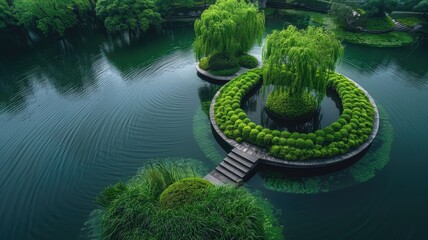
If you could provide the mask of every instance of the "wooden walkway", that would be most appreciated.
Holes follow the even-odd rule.
[[[248,178],[255,168],[259,162],[260,157],[256,154],[250,154],[236,148],[234,148],[216,168],[210,173],[203,178],[217,185],[227,184],[238,185],[242,184]]]

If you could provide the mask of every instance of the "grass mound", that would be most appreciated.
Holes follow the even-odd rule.
[[[205,180],[196,177],[194,173],[180,167],[156,165],[146,168],[134,178],[126,183],[120,183],[106,188],[97,199],[101,208],[94,211],[99,223],[96,229],[100,233],[92,234],[100,239],[118,239],[125,240],[148,239],[282,239],[282,229],[278,225],[271,208],[265,201],[258,197],[254,196],[244,189],[225,186],[216,186],[208,184]],[[188,197],[176,199],[178,195],[186,194],[192,189],[191,202]],[[163,204],[169,198],[172,208],[164,208]],[[180,204],[184,200],[187,204]]]
[[[256,68],[258,65],[258,60],[253,56],[248,54],[244,54],[239,57],[239,65],[242,67],[250,69]]]
[[[316,101],[312,95],[308,93],[302,96],[296,97],[291,96],[285,93],[276,93],[274,92],[269,95],[267,99],[266,106],[269,112],[273,113],[275,116],[286,119],[298,119],[306,117],[310,115],[316,111],[317,107]]]
[[[185,178],[174,183],[164,190],[160,196],[160,204],[162,208],[169,208],[178,207],[187,204],[192,203],[196,198],[199,193],[203,190],[213,185],[205,179],[197,178]]]
[[[239,71],[241,67],[252,69],[258,67],[258,61],[255,57],[248,54],[244,54],[238,57],[230,57],[223,54],[217,54],[209,58],[205,58],[201,59],[198,66],[202,69],[214,75],[219,76],[232,76]]]

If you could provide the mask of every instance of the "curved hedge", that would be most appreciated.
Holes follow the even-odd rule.
[[[328,86],[336,91],[342,101],[343,111],[338,120],[322,130],[318,130],[312,133],[303,133],[273,130],[269,129],[250,121],[246,114],[241,108],[241,102],[244,96],[252,89],[262,81],[261,69],[255,69],[247,72],[231,81],[222,88],[214,107],[215,120],[220,129],[226,136],[239,142],[245,141],[256,145],[260,147],[268,149],[271,156],[288,160],[300,160],[326,158],[345,153],[351,149],[357,147],[366,141],[369,137],[372,131],[374,124],[374,108],[364,91],[357,87],[352,81],[341,75],[336,73],[332,73],[328,81]]]

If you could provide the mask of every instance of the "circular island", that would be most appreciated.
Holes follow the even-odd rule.
[[[323,167],[339,163],[356,156],[368,147],[376,136],[379,126],[379,113],[374,100],[362,87],[350,79],[336,73],[330,74],[326,86],[337,92],[342,102],[343,111],[338,120],[322,130],[318,130],[312,133],[302,133],[273,130],[260,126],[251,121],[241,107],[241,101],[253,89],[260,86],[263,80],[262,69],[255,69],[247,72],[229,82],[218,91],[212,101],[210,108],[210,120],[214,130],[230,147],[238,149],[258,157],[261,162],[272,165],[296,168],[312,168]]]

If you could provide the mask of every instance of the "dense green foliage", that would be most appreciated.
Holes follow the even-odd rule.
[[[111,33],[126,31],[136,31],[136,30],[144,32],[148,30],[150,26],[160,23],[161,19],[160,14],[156,10],[155,2],[151,0],[98,0],[96,6],[96,14],[104,19],[104,24],[107,30]]]
[[[316,111],[317,107],[316,102],[314,98],[311,94],[307,93],[302,96],[297,97],[289,96],[288,94],[278,93],[272,92],[268,97],[266,103],[266,107],[268,111],[272,113],[276,116],[281,118],[290,119],[297,119],[306,117],[312,114]]]
[[[363,5],[363,7],[366,11],[369,16],[385,16],[386,13],[392,11],[397,4],[397,0],[367,0]]]
[[[78,23],[78,13],[87,10],[90,6],[90,2],[86,0],[15,0],[14,3],[18,22],[28,28],[36,28],[46,35],[50,33],[62,36],[66,30],[74,26]]]
[[[0,0],[0,30],[6,27],[14,22],[13,20],[13,16],[12,9],[6,1],[7,0]]]
[[[175,5],[182,7],[191,7],[195,5],[195,0],[156,0],[156,4],[158,7],[161,13],[168,14],[173,9]]]
[[[244,54],[239,57],[239,65],[242,67],[250,69],[256,68],[258,65],[258,60],[253,56],[248,54]]]
[[[346,26],[346,21],[351,22],[355,21],[356,20],[356,16],[353,15],[353,8],[350,6],[346,4],[337,2],[332,4],[329,14],[330,14],[336,18],[339,23],[343,26]]]
[[[334,71],[336,62],[343,52],[343,47],[332,32],[327,32],[321,28],[309,27],[305,30],[298,30],[295,26],[290,26],[286,29],[281,31],[275,30],[268,36],[263,51],[264,77],[263,85],[274,85],[276,91],[286,93],[291,96],[301,97],[303,94],[312,92],[316,95],[317,104],[325,95],[329,71]]]
[[[239,67],[239,63],[237,58],[234,56],[229,56],[225,54],[216,54],[214,55],[208,59],[208,65],[210,70],[220,70],[234,68]]]
[[[415,39],[410,33],[404,32],[392,32],[381,34],[373,34],[362,32],[352,32],[341,29],[336,29],[335,34],[341,39],[346,42],[360,45],[376,47],[400,47],[409,45],[414,43]]]
[[[281,228],[277,226],[270,207],[261,199],[253,196],[244,189],[225,186],[209,186],[201,188],[193,193],[193,201],[183,205],[175,205],[171,208],[163,208],[158,198],[164,198],[172,192],[166,193],[177,184],[182,189],[186,188],[185,184],[193,184],[197,181],[205,181],[201,179],[185,180],[180,179],[196,176],[186,169],[165,167],[161,165],[144,169],[140,174],[126,184],[117,184],[107,188],[98,198],[102,207],[100,215],[100,239],[109,239],[133,240],[138,239],[277,239],[281,236]],[[177,196],[189,193],[186,191],[174,191],[175,196],[185,200],[188,196]],[[103,201],[99,199],[109,199]]]
[[[370,30],[389,30],[393,29],[395,25],[392,20],[389,16],[384,16],[380,17],[376,17],[362,18],[360,20],[356,21],[354,25],[362,27],[363,29]]]
[[[146,31],[150,26],[160,23],[161,19],[160,11],[165,14],[170,14],[160,10],[167,8],[169,9],[181,6],[186,7],[192,6],[196,2],[192,0],[97,0],[0,0],[0,30],[9,26],[19,25],[29,30],[35,30],[39,31],[45,35],[63,36],[67,30],[77,26],[94,28],[98,26],[98,20],[102,20],[104,26],[107,31],[111,33],[126,31],[132,31],[139,34]]]
[[[238,57],[233,56],[229,56],[225,54],[216,54],[209,58],[205,57],[199,63],[200,68],[207,71],[212,74],[218,76],[232,76],[239,71],[241,67],[252,69],[258,66],[258,60],[253,56],[246,54],[241,55]]]
[[[396,21],[400,22],[400,23],[409,27],[413,27],[418,24],[428,24],[428,19],[426,19],[419,17],[409,17],[405,18],[397,18]]]
[[[423,0],[421,1],[413,8],[415,11],[428,12],[428,0]]]
[[[170,208],[179,207],[185,204],[189,204],[193,203],[203,189],[204,190],[213,185],[205,179],[199,178],[186,178],[177,181],[165,189],[160,196],[160,204],[162,208]]]
[[[280,158],[290,160],[301,160],[317,158],[324,158],[345,153],[351,149],[357,147],[367,140],[372,131],[374,120],[374,107],[370,102],[364,91],[357,87],[353,82],[338,74],[330,74],[328,79],[327,86],[337,91],[342,101],[343,108],[343,112],[338,120],[322,130],[307,134],[294,132],[270,130],[254,123],[250,121],[246,114],[241,108],[240,104],[243,97],[262,80],[261,69],[255,69],[243,74],[231,81],[223,87],[214,107],[215,115],[215,120],[221,131],[229,138],[234,139],[238,142],[246,141],[268,149],[270,155]]]
[[[259,12],[258,8],[254,4],[238,0],[219,0],[202,13],[200,20],[196,20],[194,25],[195,33],[195,37],[194,48],[197,60],[206,57],[210,57],[216,54],[223,54],[235,57],[246,52],[257,42],[261,42],[265,20],[263,12]]]

